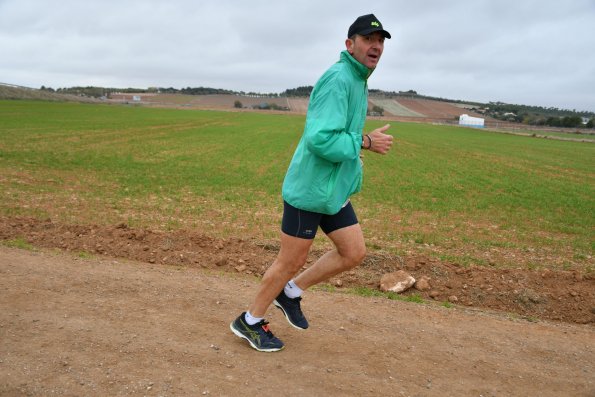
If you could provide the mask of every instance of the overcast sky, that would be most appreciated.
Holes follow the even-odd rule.
[[[286,89],[314,84],[327,67],[336,61],[344,43],[349,26],[358,15],[374,13],[394,38],[385,42],[385,51],[377,69],[369,80],[369,87],[391,91],[415,90],[420,94],[473,101],[491,101],[595,111],[595,0],[410,0],[342,1],[302,0],[298,1],[232,0],[205,1],[191,0],[0,0],[0,82],[39,88],[42,84],[54,88],[81,85],[146,88],[151,86],[180,88],[201,86],[234,90],[280,93]]]

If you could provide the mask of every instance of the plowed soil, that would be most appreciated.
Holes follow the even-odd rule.
[[[595,276],[593,272],[514,269],[503,269],[475,266],[465,267],[431,258],[415,256],[409,257],[392,256],[381,253],[370,252],[362,265],[329,281],[333,287],[340,290],[355,287],[366,287],[370,290],[377,290],[383,274],[405,269],[416,279],[423,277],[429,278],[430,288],[424,291],[411,289],[402,296],[415,296],[431,302],[448,302],[467,307],[480,308],[508,313],[512,316],[534,320],[543,319],[584,324],[595,324]],[[273,261],[278,251],[277,243],[252,240],[248,238],[215,239],[196,230],[180,230],[169,232],[130,228],[127,224],[108,226],[86,225],[70,225],[32,218],[0,218],[0,240],[21,239],[35,247],[54,248],[72,252],[135,260],[147,263],[206,269],[251,276],[261,276]],[[313,250],[309,259],[309,264],[324,253]]]
[[[448,102],[444,102],[421,99],[400,98],[396,101],[401,105],[428,118],[437,119],[452,119],[457,118],[462,114],[467,114],[474,117],[486,117],[479,114],[458,107]]]

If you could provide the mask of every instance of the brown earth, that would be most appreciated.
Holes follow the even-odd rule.
[[[235,107],[235,102],[239,100],[243,108],[251,109],[264,103],[274,104],[280,107],[290,107],[289,99],[285,97],[268,97],[246,96],[227,94],[205,95],[165,94],[153,94],[140,93],[138,94],[110,94],[110,102],[133,102],[133,96],[138,96],[140,99],[140,104],[146,105],[167,106],[175,106],[211,110],[240,110]],[[303,107],[299,101],[294,101],[299,110]],[[291,111],[300,111],[293,109]]]
[[[139,93],[140,94],[111,94],[109,102],[118,103],[131,103],[134,95],[139,96],[141,100],[140,105],[146,106],[171,107],[191,109],[237,111],[250,111],[285,114],[289,113],[296,114],[306,114],[309,98],[297,97],[288,98],[282,97],[253,97],[227,94],[209,95],[199,95]],[[497,120],[459,107],[452,103],[423,99],[405,98],[393,99],[404,107],[420,114],[422,116],[404,116],[394,115],[386,110],[383,117],[369,117],[374,119],[422,123],[459,124],[457,118],[462,114],[468,114],[474,117],[480,117],[485,119],[485,126],[489,128],[508,128],[517,127],[521,124]],[[281,107],[287,107],[289,111],[275,110],[261,110],[256,107],[263,103],[274,104]],[[236,101],[240,101],[243,107],[238,109],[234,105]],[[370,103],[369,108],[373,108],[373,97]]]
[[[206,270],[215,258],[244,258],[244,263],[258,263],[270,256],[275,247],[261,247],[247,241],[217,241],[198,234],[162,235],[122,228],[68,227],[43,223],[36,228],[36,240],[52,247],[51,237],[40,230],[46,228],[68,247],[102,244],[110,254],[127,246],[132,253],[141,241],[159,263],[162,257],[178,255],[175,266],[110,258],[106,256],[84,258],[54,250],[31,251],[0,247],[0,396],[187,396],[206,395],[229,396],[245,395],[332,396],[595,396],[595,334],[593,326],[544,321],[532,322],[463,307],[447,308],[436,305],[411,303],[314,290],[307,293],[302,304],[312,326],[306,331],[293,330],[275,308],[268,315],[275,333],[286,342],[286,350],[276,353],[258,353],[229,331],[228,325],[246,306],[257,285],[253,277]],[[197,262],[181,260],[191,255],[178,245],[182,240],[205,257]]]
[[[428,277],[431,289],[423,291],[412,289],[401,296],[410,299],[453,303],[461,306],[486,309],[507,313],[511,316],[533,320],[542,319],[584,324],[595,324],[595,273],[582,271],[511,269],[475,266],[466,267],[432,258],[420,256],[401,257],[378,252],[370,252],[362,265],[329,281],[333,289],[365,287],[370,291],[377,291],[382,274],[406,269],[414,278]],[[0,218],[0,239],[9,242],[19,239],[35,247],[56,248],[67,251],[134,260],[149,263],[215,270],[222,272],[256,276],[261,276],[274,259],[278,251],[277,242],[258,241],[248,238],[217,239],[204,234],[197,230],[157,231],[131,228],[124,224],[112,226],[84,225],[71,225],[33,218]],[[309,260],[309,264],[322,254],[323,250],[312,250]]]
[[[461,108],[447,102],[436,101],[424,99],[406,98],[398,98],[396,101],[403,106],[415,112],[422,114],[428,118],[435,119],[453,119],[460,116],[462,114],[467,114],[474,117],[486,117],[484,116],[466,109]]]

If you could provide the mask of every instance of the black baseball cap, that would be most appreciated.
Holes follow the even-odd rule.
[[[382,25],[378,19],[372,14],[369,14],[358,17],[353,24],[349,27],[348,34],[348,38],[352,37],[353,35],[358,34],[364,36],[368,35],[374,32],[381,32],[384,37],[390,39],[391,37],[390,33],[383,29]]]

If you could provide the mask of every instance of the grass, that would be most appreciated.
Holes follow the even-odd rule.
[[[90,259],[94,258],[94,254],[91,253],[86,251],[79,251],[77,254],[78,257],[82,259]]]
[[[65,222],[116,224],[123,221],[132,226],[159,229],[197,228],[217,236],[250,236],[263,239],[276,239],[282,208],[280,190],[283,177],[303,128],[304,116],[204,111],[32,101],[0,101],[0,215],[46,217]],[[364,190],[353,198],[370,248],[401,253],[419,252],[463,264],[511,266],[584,267],[593,266],[595,195],[595,144],[541,139],[454,127],[392,122],[391,132],[395,137],[395,147],[387,157],[366,153]],[[366,130],[385,124],[380,121],[370,121]],[[317,244],[325,244],[323,239],[317,237]]]
[[[32,251],[36,249],[32,245],[22,238],[18,236],[18,238],[11,239],[2,241],[0,241],[1,244],[7,247],[16,248]]]
[[[550,139],[548,138],[567,140],[574,140],[595,143],[595,134],[593,134],[593,130],[586,129],[574,130],[567,132],[552,131],[542,130],[544,131],[524,130],[520,129],[512,132],[501,131],[507,133],[519,134],[536,138],[544,139],[543,138]]]
[[[426,303],[423,299],[419,294],[405,295],[401,295],[397,293],[393,292],[384,292],[379,290],[366,287],[356,287],[354,288],[346,289],[346,292],[354,294],[359,296],[366,297],[380,297],[385,298],[391,300],[396,300],[414,303]]]

